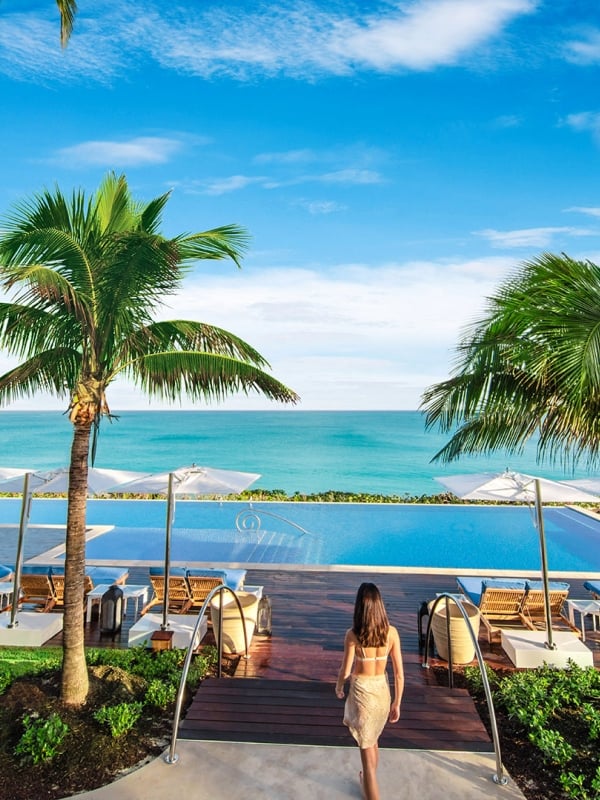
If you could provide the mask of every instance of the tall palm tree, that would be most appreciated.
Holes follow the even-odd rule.
[[[488,453],[498,449],[517,454],[534,434],[538,434],[537,457],[572,466],[584,458],[590,467],[598,462],[600,454],[600,267],[589,261],[574,260],[566,255],[545,254],[523,265],[502,284],[490,299],[483,317],[467,329],[457,348],[457,365],[450,379],[427,388],[423,398],[427,426],[437,425],[445,432],[452,432],[451,439],[433,458],[445,461],[454,460],[463,454]]]
[[[198,259],[232,259],[237,265],[248,240],[244,230],[234,225],[168,239],[158,232],[168,193],[144,204],[133,201],[125,177],[109,174],[91,198],[78,190],[68,200],[59,189],[44,192],[17,207],[0,227],[0,284],[11,300],[0,304],[0,347],[22,361],[0,377],[0,404],[44,391],[69,399],[69,412],[73,430],[69,480],[65,572],[64,653],[62,683],[62,701],[74,705],[84,702],[88,689],[83,644],[83,603],[85,560],[85,524],[88,462],[101,418],[110,414],[105,391],[118,375],[130,379],[150,397],[173,401],[185,395],[195,400],[218,400],[234,392],[258,392],[275,401],[296,402],[298,396],[263,370],[270,365],[250,345],[220,328],[189,320],[155,321],[154,316],[164,299],[179,290],[184,276]]]

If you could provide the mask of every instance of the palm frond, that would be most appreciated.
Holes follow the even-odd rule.
[[[239,268],[241,258],[248,247],[250,239],[248,232],[240,226],[233,224],[178,238],[176,240],[181,260],[185,262],[203,259],[220,259],[231,258]]]
[[[132,359],[145,355],[173,350],[195,351],[228,356],[235,359],[239,359],[260,368],[270,368],[269,363],[250,345],[238,337],[218,327],[204,323],[186,320],[174,320],[154,323],[132,333],[126,342],[127,358]]]
[[[61,30],[60,37],[62,48],[66,47],[72,33],[75,15],[78,9],[75,0],[56,0],[57,6],[59,10],[61,19]]]
[[[75,351],[66,349],[57,348],[39,353],[13,369],[0,376],[0,404],[7,404],[23,397],[30,397],[40,392],[48,392],[59,397],[67,397],[76,384],[81,364],[81,355]]]
[[[150,396],[173,401],[178,400],[185,396],[195,400],[221,400],[232,394],[240,392],[247,394],[251,392],[261,393],[270,399],[282,402],[295,403],[300,399],[295,393],[267,373],[254,366],[226,356],[204,353],[179,351],[153,354],[141,357],[127,366],[123,371]]]

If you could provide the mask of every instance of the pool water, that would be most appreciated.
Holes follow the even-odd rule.
[[[173,562],[334,565],[431,568],[439,569],[537,571],[540,565],[539,541],[531,509],[524,506],[495,506],[321,503],[252,503],[261,527],[240,531],[236,527],[236,517],[249,509],[248,503],[177,500],[170,553]],[[87,561],[160,562],[164,557],[166,501],[89,500],[87,519],[89,526],[114,526],[112,530],[90,539],[86,549]],[[600,573],[600,522],[585,514],[562,507],[544,508],[549,570],[558,572]],[[30,524],[65,524],[66,501],[34,498]],[[18,524],[20,509],[19,499],[0,500],[0,522]]]

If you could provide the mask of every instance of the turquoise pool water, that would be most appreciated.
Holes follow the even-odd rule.
[[[177,501],[173,531],[172,554],[173,562],[198,563],[225,562],[330,565],[533,571],[539,570],[540,559],[538,538],[530,509],[520,506],[462,506],[314,503],[253,503],[262,523],[259,530],[238,531],[235,518],[248,507],[248,503]],[[140,562],[160,562],[164,555],[166,501],[89,500],[87,520],[90,525],[112,525],[114,529],[88,541],[87,561]],[[566,508],[548,507],[544,511],[550,571],[600,573],[600,523],[586,515]],[[31,524],[65,524],[66,501],[35,498],[32,505]],[[20,500],[0,500],[0,522],[18,524]]]

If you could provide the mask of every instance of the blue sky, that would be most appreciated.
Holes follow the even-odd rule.
[[[162,316],[197,318],[231,330],[253,344],[271,363],[274,375],[301,394],[301,409],[416,409],[425,386],[447,377],[459,332],[482,310],[486,297],[519,263],[544,251],[565,252],[574,257],[600,259],[600,11],[596,0],[416,0],[358,3],[319,0],[287,3],[133,0],[82,0],[71,43],[61,52],[54,0],[2,0],[0,7],[0,110],[2,121],[0,213],[43,187],[95,189],[107,169],[125,173],[136,196],[146,200],[172,189],[163,227],[166,234],[197,231],[236,221],[251,231],[252,244],[241,271],[226,262],[201,264]],[[121,385],[108,396],[113,408],[148,408],[147,400]],[[263,399],[234,398],[225,408],[272,408]],[[13,407],[56,407],[55,402],[35,400]]]

